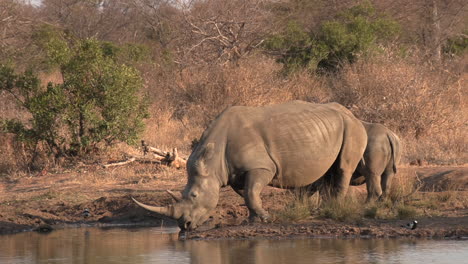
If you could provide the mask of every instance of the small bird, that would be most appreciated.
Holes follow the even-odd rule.
[[[82,214],[84,218],[85,217],[86,218],[90,216],[91,215],[89,211],[89,209],[85,208]]]
[[[415,220],[411,222],[406,224],[407,225],[401,225],[401,227],[403,227],[407,229],[413,230],[416,229],[418,223],[417,220]]]

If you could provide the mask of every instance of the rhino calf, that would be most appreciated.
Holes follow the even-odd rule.
[[[368,192],[367,201],[371,201],[380,198],[385,197],[391,185],[392,180],[397,170],[397,164],[399,163],[401,154],[400,147],[400,141],[397,135],[385,126],[378,124],[362,122],[366,130],[368,138],[367,146],[363,156],[364,162],[360,162],[356,170],[353,174],[351,185],[360,185],[366,182],[367,192]]]
[[[216,207],[219,199],[220,188],[230,186],[237,192],[243,195],[252,220],[259,218],[265,221],[269,216],[263,208],[260,193],[266,185],[283,188],[292,188],[308,186],[320,178],[335,164],[338,172],[333,176],[334,184],[332,194],[340,198],[346,194],[352,175],[364,153],[367,141],[367,136],[364,126],[344,107],[336,103],[324,104],[316,104],[298,101],[281,104],[261,107],[251,107],[239,106],[229,107],[216,118],[203,133],[198,144],[191,154],[187,162],[188,181],[180,200],[172,205],[164,207],[151,206],[135,201],[141,206],[151,211],[166,215],[178,220],[180,229],[195,229],[208,219],[210,211]]]
[[[368,139],[365,151],[362,158],[352,176],[350,184],[354,186],[366,184],[368,194],[367,198],[367,202],[372,201],[385,196],[390,188],[392,180],[397,170],[397,165],[400,159],[400,141],[397,135],[383,125],[366,122],[362,121],[363,126],[365,127]],[[337,174],[335,166],[331,168],[322,178],[306,188],[307,192],[311,195],[321,189],[333,184],[334,174]]]

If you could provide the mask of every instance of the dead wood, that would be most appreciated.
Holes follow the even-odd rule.
[[[133,162],[148,163],[152,163],[161,164],[177,168],[177,169],[182,168],[186,166],[186,158],[181,158],[178,154],[177,148],[174,148],[172,152],[164,151],[160,149],[153,147],[149,146],[144,140],[141,141],[143,149],[143,156],[132,156],[126,160],[115,162],[109,163],[101,166],[106,168],[126,165]],[[153,154],[152,156],[146,155],[149,153]]]
[[[149,153],[152,153],[155,159],[159,160],[163,163],[169,166],[177,168],[185,167],[187,162],[185,158],[181,158],[178,154],[177,148],[174,148],[172,152],[164,151],[154,147],[149,146],[144,140],[141,141],[143,149],[143,152],[145,156]]]
[[[102,166],[105,168],[107,168],[115,166],[120,166],[128,164],[133,162],[137,159],[133,157],[129,159],[124,161],[117,162],[105,164]]]
[[[145,158],[146,157],[130,157],[129,159],[117,162],[114,162],[102,165],[105,168],[113,167],[117,166],[121,166],[129,164],[133,162],[145,163],[154,164],[162,164],[162,162],[161,160]]]

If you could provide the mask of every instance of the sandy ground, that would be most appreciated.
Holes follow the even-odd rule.
[[[131,200],[132,196],[148,204],[161,205],[170,204],[172,200],[165,190],[181,191],[185,185],[185,174],[183,170],[141,164],[108,169],[95,165],[83,165],[72,170],[46,171],[29,175],[15,176],[0,176],[0,234],[12,233],[31,230],[42,231],[59,228],[83,226],[134,225],[147,226],[176,225],[175,221],[144,210],[136,206]],[[395,219],[363,219],[341,222],[320,218],[315,215],[296,221],[287,222],[276,220],[271,223],[247,223],[248,212],[243,200],[230,188],[222,188],[218,205],[214,212],[211,221],[198,230],[181,234],[184,239],[246,239],[254,237],[282,238],[287,237],[409,237],[432,238],[468,238],[468,198],[464,202],[433,209],[437,213],[424,211],[418,218],[419,223],[417,230],[408,230],[400,226],[410,221]],[[436,192],[443,191],[456,184],[458,190],[455,195],[468,197],[468,167],[411,167],[400,169],[400,173],[413,172],[426,184],[419,192]],[[270,213],[281,212],[294,196],[290,191],[267,187],[262,194],[264,206]],[[353,187],[352,191],[365,195],[365,186]]]

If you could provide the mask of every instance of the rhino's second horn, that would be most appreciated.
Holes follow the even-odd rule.
[[[182,199],[178,197],[175,193],[170,190],[166,190],[166,191],[176,202],[180,202],[181,200]]]

